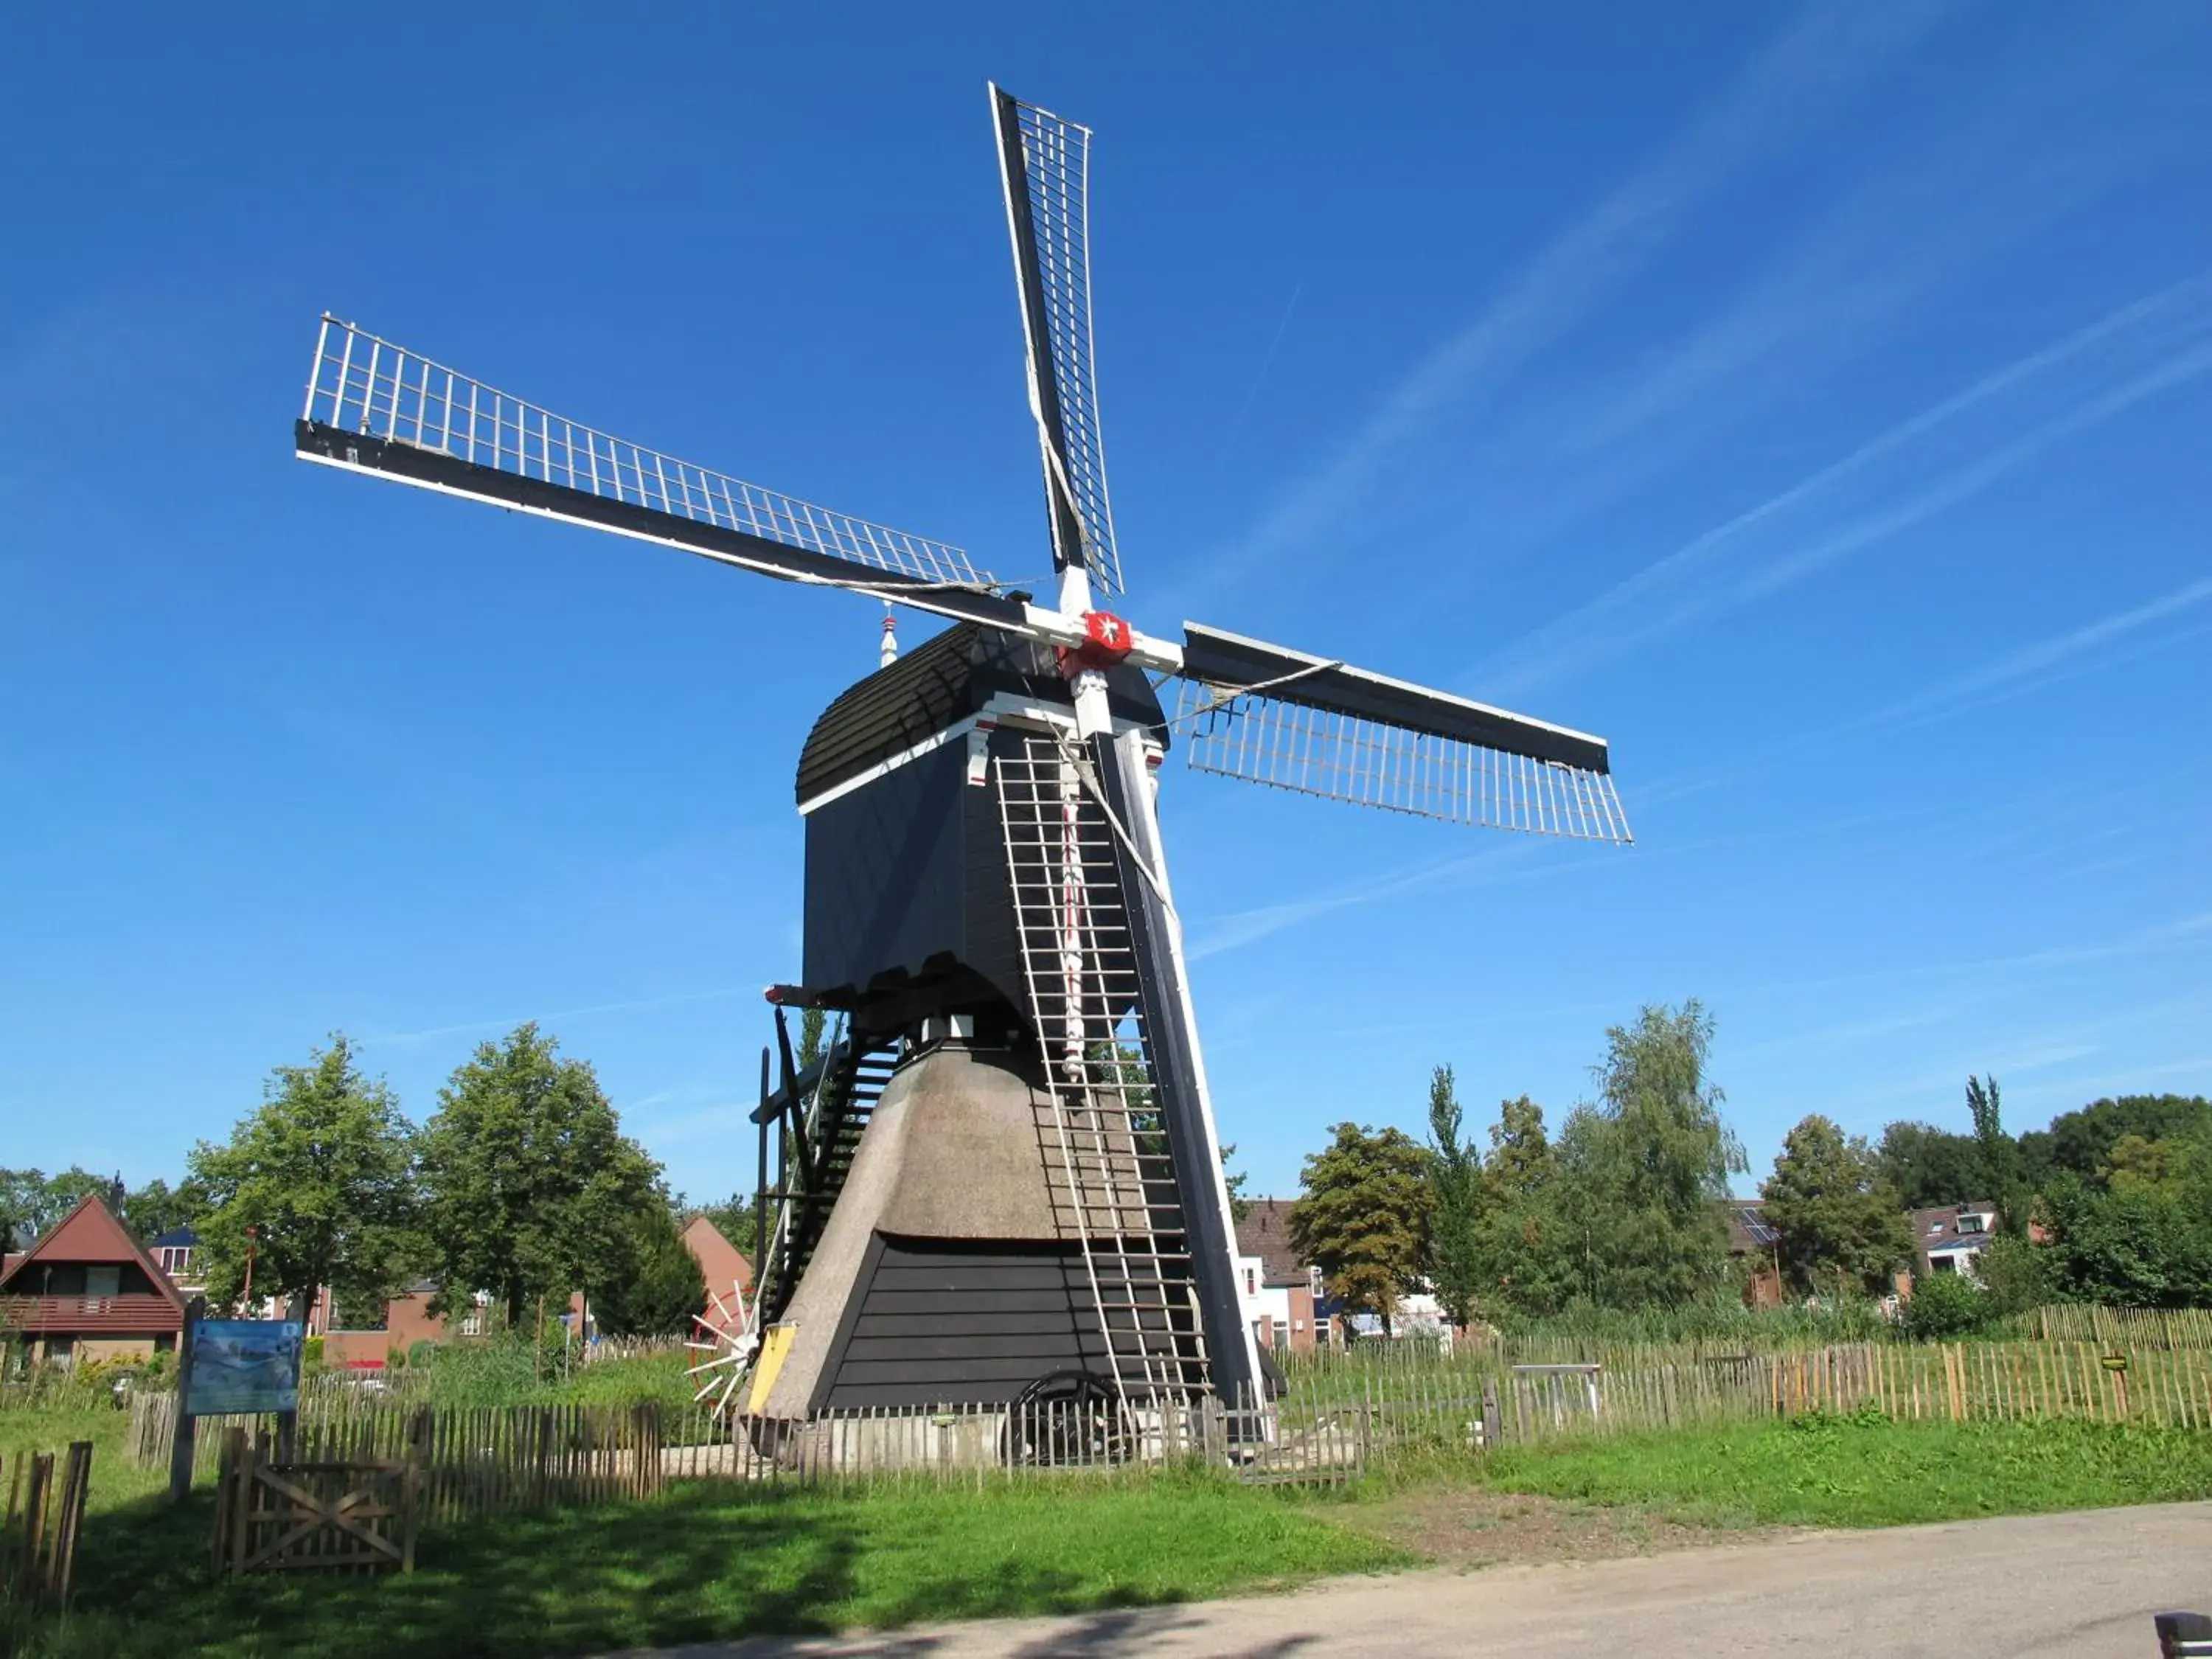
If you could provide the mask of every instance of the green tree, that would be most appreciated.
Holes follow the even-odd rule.
[[[1998,1207],[1998,1231],[2002,1237],[2025,1238],[2027,1235],[2029,1194],[2022,1177],[2020,1147],[2002,1128],[1999,1088],[1994,1077],[1981,1079],[1970,1076],[1966,1087],[1987,1195]]]
[[[1431,1192],[1426,1275],[1441,1307],[1452,1326],[1463,1328],[1474,1323],[1478,1297],[1485,1287],[1480,1231],[1483,1207],[1484,1169],[1479,1152],[1462,1139],[1462,1110],[1457,1101],[1453,1068],[1441,1064],[1432,1072],[1428,1107],[1431,1136],[1428,1172]]]
[[[1558,1157],[1547,1132],[1541,1107],[1525,1095],[1501,1102],[1498,1121],[1489,1128],[1490,1148],[1483,1166],[1484,1203],[1476,1234],[1480,1274],[1486,1299],[1516,1314],[1534,1316],[1557,1313],[1576,1293],[1583,1229],[1560,1209],[1557,1188]]]
[[[2001,1237],[1990,1240],[1976,1258],[1973,1275],[1984,1291],[1991,1315],[2001,1316],[2031,1311],[2062,1298],[2057,1279],[2060,1265],[2058,1255],[2048,1243],[2035,1243],[2025,1237]]]
[[[1988,1198],[1981,1152],[1972,1138],[1916,1121],[1894,1121],[1885,1127],[1877,1152],[1882,1177],[1906,1209],[1931,1208]]]
[[[104,1176],[74,1165],[50,1177],[39,1169],[0,1170],[0,1247],[10,1250],[23,1249],[58,1221],[88,1194],[96,1194],[112,1206],[120,1177]]]
[[[1580,1243],[1582,1292],[1600,1305],[1630,1308],[1688,1302],[1725,1281],[1728,1265],[1725,1208],[1730,1172],[1743,1167],[1741,1150],[1719,1114],[1723,1094],[1705,1078],[1714,1021],[1692,999],[1680,1009],[1646,1006],[1632,1026],[1609,1029],[1607,1060],[1595,1069],[1601,1101],[1576,1109],[1563,1127],[1559,1146],[1563,1214],[1583,1235],[1564,1240],[1571,1251]]]
[[[1401,1297],[1418,1285],[1431,1199],[1426,1177],[1427,1152],[1399,1129],[1386,1127],[1378,1133],[1349,1121],[1335,1125],[1330,1146],[1306,1158],[1301,1174],[1301,1198],[1291,1213],[1290,1238],[1303,1260],[1322,1267],[1330,1290],[1352,1311],[1376,1313],[1389,1328]]]
[[[2195,1170],[2166,1186],[2126,1182],[2104,1189],[2069,1175],[2057,1180],[2046,1196],[2053,1235],[2051,1245],[2058,1284],[2067,1298],[2126,1306],[2212,1306],[2212,1179]]]
[[[1827,1117],[1813,1114],[1790,1130],[1771,1174],[1761,1186],[1765,1218],[1780,1232],[1780,1258],[1792,1285],[1801,1291],[1837,1291],[1844,1288],[1875,1294],[1885,1292],[1891,1271],[1911,1261],[1915,1246],[1910,1224],[1894,1193],[1882,1181],[1879,1158],[1863,1138],[1847,1136]]]
[[[609,1263],[628,1263],[640,1215],[648,1208],[666,1208],[657,1164],[621,1131],[617,1118],[588,1064],[559,1058],[557,1042],[526,1023],[501,1042],[486,1042],[452,1076],[420,1138],[424,1229],[447,1303],[477,1289],[489,1290],[512,1324],[519,1323],[533,1297],[565,1297],[600,1280]]]
[[[199,1142],[188,1158],[191,1184],[204,1198],[205,1208],[194,1220],[212,1304],[234,1302],[243,1291],[249,1226],[256,1230],[253,1286],[257,1292],[313,1299],[325,1285],[349,1302],[380,1301],[405,1279],[416,1243],[412,1132],[385,1082],[362,1077],[348,1039],[334,1034],[327,1048],[313,1051],[306,1065],[273,1069],[260,1107],[237,1123],[227,1145]]]
[[[2026,1173],[2039,1186],[2063,1171],[2087,1180],[2101,1178],[2110,1164],[2114,1145],[2130,1135],[2144,1141],[2191,1141],[2212,1136],[2212,1099],[2170,1095],[2105,1097],[2054,1119],[2048,1132],[2021,1139],[2038,1142],[2038,1155]]]
[[[795,1049],[794,1062],[802,1070],[821,1057],[826,1052],[827,1011],[814,1006],[802,1010],[799,1033]]]
[[[1485,1159],[1485,1171],[1492,1188],[1503,1196],[1524,1198],[1543,1189],[1557,1170],[1556,1156],[1547,1134],[1541,1107],[1525,1095],[1501,1103],[1498,1121],[1489,1129],[1490,1150]]]
[[[2098,1175],[2107,1189],[2146,1188],[2162,1191],[2177,1184],[2186,1173],[2196,1149],[2188,1140],[2162,1137],[2150,1139],[2132,1132],[2114,1141]]]
[[[1224,1143],[1218,1146],[1218,1155],[1224,1171],[1224,1182],[1229,1196],[1233,1224],[1243,1224],[1251,1210],[1251,1200],[1244,1195],[1249,1176],[1245,1172],[1231,1167],[1237,1151],[1236,1143]]]
[[[617,1336],[659,1336],[686,1334],[706,1304],[707,1291],[700,1265],[684,1244],[669,1206],[654,1204],[639,1210],[632,1218],[624,1247],[588,1278],[585,1285],[592,1310],[601,1329]]]
[[[1918,1279],[1903,1310],[1902,1322],[1906,1334],[1918,1341],[1952,1341],[1976,1334],[1984,1328],[1996,1311],[1988,1296],[1970,1275],[1954,1272],[1929,1273]]]
[[[121,1219],[142,1243],[148,1243],[165,1233],[191,1225],[205,1207],[205,1195],[189,1179],[173,1190],[163,1179],[155,1178],[142,1187],[127,1192]]]

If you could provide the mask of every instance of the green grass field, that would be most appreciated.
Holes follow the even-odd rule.
[[[1553,1445],[1437,1464],[1330,1494],[1249,1489],[1201,1474],[1040,1480],[946,1490],[927,1485],[834,1491],[684,1485],[653,1501],[489,1521],[427,1533],[411,1578],[210,1580],[210,1500],[204,1490],[181,1512],[155,1496],[161,1476],[121,1465],[119,1413],[0,1413],[0,1449],[91,1437],[97,1445],[94,1504],[81,1551],[77,1615],[11,1639],[0,1614],[0,1651],[49,1659],[147,1659],[208,1656],[283,1659],[362,1646],[392,1656],[546,1656],[973,1617],[1085,1611],[1193,1600],[1416,1564],[1420,1558],[1370,1522],[1384,1508],[1461,1504],[1473,1494],[1533,1494],[1587,1513],[1676,1519],[1705,1529],[1779,1524],[1857,1527],[2212,1496],[2212,1436],[2080,1422],[1904,1425],[1869,1418],[1819,1418]],[[1503,1526],[1535,1525],[1518,1498],[1492,1505]]]
[[[1189,1600],[1407,1564],[1410,1558],[1389,1544],[1334,1526],[1296,1500],[1202,1477],[1054,1481],[970,1490],[918,1487],[844,1493],[691,1486],[647,1502],[484,1522],[426,1534],[412,1577],[320,1579],[271,1576],[211,1583],[205,1562],[211,1516],[204,1496],[180,1514],[149,1499],[106,1512],[88,1523],[80,1574],[80,1613],[65,1633],[48,1627],[26,1651],[79,1659],[199,1656],[260,1659],[361,1649],[362,1632],[374,1631],[373,1651],[384,1656],[550,1656],[725,1638],[750,1633],[823,1632],[936,1620],[1132,1607]]]
[[[1706,1525],[1778,1524],[1869,1527],[2212,1497],[2212,1435],[2066,1419],[2038,1423],[1893,1424],[1875,1417],[1815,1417],[1499,1452],[1484,1468],[1482,1480],[1499,1490],[1637,1508]]]

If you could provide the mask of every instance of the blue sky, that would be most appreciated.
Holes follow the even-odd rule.
[[[1048,565],[984,79],[1092,125],[1100,384],[1132,619],[1164,632],[1188,615],[1605,733],[1639,843],[1624,853],[1401,821],[1171,770],[1164,807],[1220,1118],[1259,1189],[1282,1190],[1336,1119],[1419,1125],[1429,1067],[1450,1061],[1476,1120],[1525,1091],[1557,1118],[1587,1091],[1606,1028],[1646,1002],[1702,997],[1719,1020],[1715,1071],[1759,1175],[1799,1115],[1963,1123],[1964,1077],[1994,1072],[2017,1127],[2109,1091],[2212,1089],[2212,19],[2198,5],[1760,4],[1344,10],[1340,8],[663,8],[618,22],[605,9],[46,9],[11,16],[0,65],[0,1161],[165,1175],[257,1102],[265,1072],[343,1029],[418,1118],[474,1042],[535,1017],[596,1066],[629,1126],[696,1196],[750,1181],[741,1114],[766,1026],[757,988],[796,972],[800,837],[790,776],[812,715],[872,663],[879,611],[639,546],[296,465],[288,435],[324,307],[570,416],[805,497],[957,543],[1008,574]]]

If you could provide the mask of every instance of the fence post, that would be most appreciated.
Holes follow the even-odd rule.
[[[187,1410],[198,1325],[204,1316],[205,1297],[195,1295],[188,1303],[179,1337],[179,1363],[175,1390],[175,1414],[172,1434],[169,1494],[171,1503],[182,1503],[189,1493],[193,1473],[195,1421]]]
[[[50,1561],[46,1589],[49,1597],[65,1607],[70,1589],[77,1536],[88,1497],[93,1444],[90,1441],[70,1442],[64,1480],[57,1535]]]

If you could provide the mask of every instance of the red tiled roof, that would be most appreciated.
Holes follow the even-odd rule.
[[[153,1299],[167,1301],[179,1322],[185,1300],[171,1280],[95,1194],[87,1194],[68,1214],[40,1237],[27,1253],[10,1259],[0,1277],[0,1291],[5,1291],[34,1263],[104,1265],[137,1263],[160,1293]],[[83,1298],[38,1298],[65,1302]],[[178,1322],[160,1328],[179,1328]],[[120,1297],[109,1300],[125,1301],[135,1298]]]
[[[683,1242],[698,1262],[708,1294],[708,1311],[712,1321],[719,1324],[724,1316],[718,1308],[742,1318],[743,1297],[752,1288],[753,1269],[745,1255],[731,1244],[726,1237],[704,1213],[693,1216],[682,1231]]]
[[[102,1297],[0,1297],[0,1325],[21,1334],[118,1336],[180,1332],[183,1321],[182,1310],[167,1296],[143,1293]]]
[[[1308,1279],[1307,1268],[1291,1243],[1288,1222],[1295,1200],[1261,1199],[1251,1200],[1244,1218],[1235,1226],[1237,1252],[1241,1255],[1259,1257],[1262,1264],[1262,1282],[1270,1285],[1304,1285]]]

